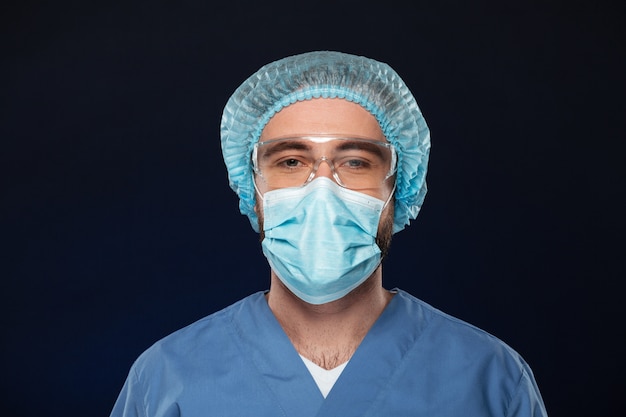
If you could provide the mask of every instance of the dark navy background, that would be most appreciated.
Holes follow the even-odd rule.
[[[366,55],[392,64],[414,93],[433,133],[428,192],[420,218],[396,237],[384,269],[385,286],[402,288],[445,311],[495,334],[521,353],[532,366],[551,416],[609,416],[622,414],[625,406],[625,313],[621,281],[626,277],[624,231],[625,8],[623,2],[478,1],[381,2],[349,1],[290,2],[286,7],[264,2],[154,1],[106,1],[16,2],[0,11],[1,72],[0,101],[1,370],[0,414],[4,416],[107,416],[134,359],[156,340],[255,291],[267,289],[269,273],[254,232],[238,210],[236,197],[229,188],[219,145],[219,122],[223,105],[236,87],[261,65],[284,56],[315,49],[331,49]]]

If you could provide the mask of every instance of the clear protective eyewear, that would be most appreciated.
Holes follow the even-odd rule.
[[[396,170],[397,154],[393,145],[379,140],[323,135],[319,136],[303,136],[273,139],[256,143],[253,149],[252,160],[254,172],[265,181],[271,189],[304,186],[314,179],[320,166],[324,161],[329,167],[333,178],[340,186],[353,190],[379,189],[387,179],[393,176]]]

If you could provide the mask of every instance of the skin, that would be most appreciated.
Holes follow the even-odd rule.
[[[371,327],[394,295],[382,287],[382,264],[363,284],[339,300],[320,305],[314,305],[304,302],[288,290],[272,270],[269,290],[266,297],[270,308],[298,352],[323,368],[331,369],[349,360]],[[281,110],[268,123],[263,130],[260,141],[291,136],[329,134],[374,139],[387,142],[377,121],[371,114],[359,105],[343,99],[330,99],[320,98],[295,103]],[[393,203],[391,202],[382,213],[378,234],[378,243],[386,248],[390,243],[393,220]],[[370,195],[385,201],[393,191],[393,180],[388,180],[381,189],[366,191]],[[316,175],[332,178],[330,168],[322,163]],[[262,198],[257,198],[256,212],[260,220],[262,231]],[[261,194],[269,190],[263,180],[255,181]],[[322,147],[326,144],[317,144]]]

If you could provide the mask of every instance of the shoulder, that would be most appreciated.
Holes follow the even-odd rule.
[[[237,327],[250,321],[249,317],[259,313],[262,309],[263,293],[259,292],[243,299],[223,309],[174,332],[153,344],[138,357],[131,368],[112,415],[132,415],[133,410],[143,410],[143,415],[153,415],[144,410],[161,410],[166,415],[183,403],[192,409],[206,409],[209,404],[217,404],[221,401],[215,396],[223,392],[222,385],[234,382],[236,376],[245,375],[250,366],[241,353],[240,332]]]
[[[473,343],[492,345],[512,349],[498,338],[486,331],[476,326],[442,311],[406,292],[398,289],[397,294],[406,314],[413,316],[411,321],[415,324],[415,321],[422,322],[424,329],[429,331],[436,330],[443,337],[457,337],[462,338],[468,342]]]
[[[397,290],[393,321],[397,332],[413,334],[413,342],[405,357],[404,368],[400,373],[401,386],[413,387],[418,386],[428,387],[430,399],[436,398],[442,401],[438,406],[454,411],[444,415],[480,415],[545,416],[545,408],[531,369],[518,352],[497,337],[484,330],[441,311],[401,290]]]
[[[471,363],[484,367],[493,367],[498,368],[499,372],[508,374],[510,378],[515,379],[521,378],[523,374],[530,371],[526,363],[519,353],[501,339],[486,331],[476,326],[442,311],[402,290],[398,290],[399,301],[404,305],[405,312],[410,316],[408,322],[422,327],[419,337],[422,349],[432,350],[433,355],[440,358],[445,362],[451,362],[459,364],[464,362]]]
[[[260,292],[251,295],[225,308],[198,320],[162,338],[149,347],[138,357],[133,366],[134,370],[139,374],[170,363],[176,363],[178,367],[183,367],[187,363],[191,366],[203,357],[210,356],[214,358],[222,352],[228,351],[225,347],[232,340],[233,322],[241,311],[253,309],[256,300],[264,295]]]

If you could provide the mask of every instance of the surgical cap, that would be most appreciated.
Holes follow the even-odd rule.
[[[258,219],[254,209],[255,193],[251,156],[253,146],[259,139],[262,131],[272,116],[285,107],[296,102],[317,98],[342,98],[361,105],[376,118],[387,140],[395,146],[398,154],[398,168],[396,174],[395,208],[393,232],[397,233],[417,217],[427,190],[425,179],[430,148],[430,135],[429,130],[415,99],[398,74],[389,65],[366,57],[331,51],[315,51],[287,57],[268,64],[262,67],[239,86],[227,102],[221,120],[221,145],[231,187],[239,196],[239,207],[242,214],[247,215],[254,230],[258,232]]]

